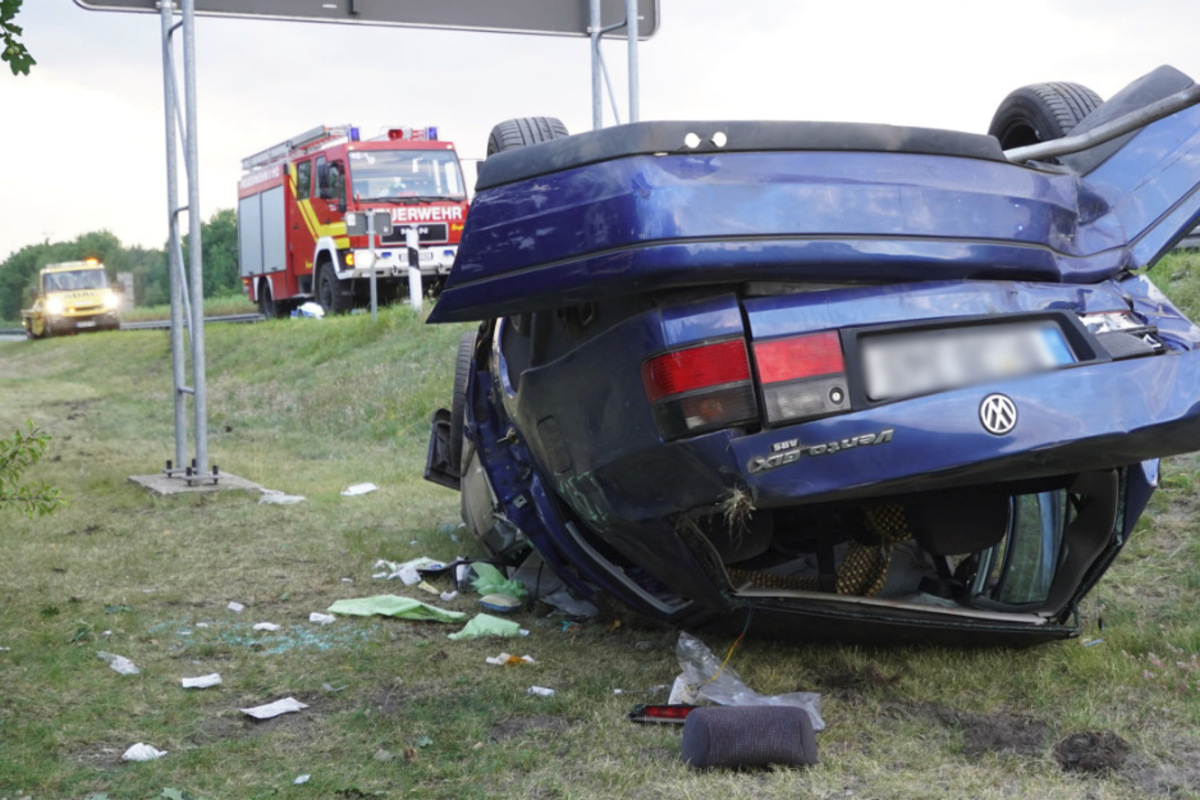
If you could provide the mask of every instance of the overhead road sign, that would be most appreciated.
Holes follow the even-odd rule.
[[[321,22],[570,36],[589,36],[590,0],[400,0],[195,0],[195,13],[199,15]],[[159,13],[159,0],[74,0],[84,9]],[[639,39],[647,39],[656,32],[659,24],[659,0],[637,0]],[[602,24],[606,36],[625,37],[624,27],[607,30],[625,19],[625,0],[601,0]]]

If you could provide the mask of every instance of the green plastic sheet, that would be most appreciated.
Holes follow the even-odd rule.
[[[492,565],[481,562],[475,562],[472,567],[477,576],[471,583],[472,587],[482,595],[495,594],[501,594],[510,596],[523,601],[528,595],[528,591],[522,582],[507,579],[499,569]]]
[[[472,639],[482,636],[489,636],[510,637],[520,635],[520,626],[516,622],[504,619],[487,614],[480,613],[468,622],[462,630],[456,633],[447,634],[450,640]]]
[[[371,597],[338,600],[327,609],[331,613],[345,615],[366,616],[381,615],[417,621],[456,622],[466,618],[466,613],[442,609],[414,599],[395,595],[379,595]]]

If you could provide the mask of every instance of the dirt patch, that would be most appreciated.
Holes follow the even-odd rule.
[[[1042,755],[1049,726],[1035,718],[1025,715],[998,712],[990,714],[959,714],[959,724],[964,736],[964,751],[969,757],[990,752],[1015,754],[1030,757]]]
[[[1195,794],[1200,788],[1200,744],[1186,744],[1157,763],[1139,754],[1129,754],[1121,769],[1121,775],[1135,785],[1143,796],[1174,796]]]
[[[903,676],[902,671],[892,675],[886,675],[876,666],[870,664],[862,667],[850,666],[831,670],[818,676],[817,681],[823,692],[843,700],[849,700],[870,690],[885,689],[899,682]]]
[[[512,718],[493,725],[489,732],[489,737],[494,741],[516,738],[543,731],[558,731],[571,727],[572,723],[564,717],[544,715],[534,715],[536,716],[518,717]]]
[[[1116,734],[1110,731],[1074,733],[1057,743],[1054,748],[1054,757],[1064,771],[1072,771],[1107,774],[1118,770],[1124,763],[1129,752],[1129,744]]]
[[[891,717],[910,716],[933,720],[945,726],[960,729],[964,739],[964,755],[977,756],[984,753],[1013,754],[1028,757],[1040,756],[1044,751],[1049,727],[1034,716],[1001,711],[983,714],[967,713],[929,703],[891,703],[884,706],[883,714]]]

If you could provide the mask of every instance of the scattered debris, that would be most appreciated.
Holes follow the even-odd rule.
[[[423,580],[417,584],[417,588],[430,594],[439,595],[442,593],[436,588],[427,582]]]
[[[1112,731],[1074,733],[1056,744],[1054,748],[1054,756],[1064,771],[1072,771],[1092,773],[1105,773],[1115,771],[1123,765],[1130,749],[1129,744],[1123,739]]]
[[[461,631],[447,635],[451,640],[472,639],[481,636],[493,636],[508,637],[520,635],[528,635],[528,631],[522,628],[514,621],[502,619],[486,614],[481,613],[472,618]]]
[[[414,742],[414,746],[422,749],[430,746],[434,743],[431,737],[424,735],[420,735]]]
[[[817,764],[817,746],[811,716],[803,709],[795,707],[758,705],[745,707],[697,708],[686,714],[681,745],[681,757],[687,765],[695,769],[715,767],[740,768],[774,764],[798,766]]]
[[[1081,642],[1083,646],[1088,648],[1096,646],[1104,643],[1104,638],[1092,638],[1086,639]]]
[[[327,614],[319,612],[311,612],[309,616],[309,621],[317,624],[324,625],[332,623],[337,619],[333,614]]]
[[[300,785],[306,783],[310,780],[311,776],[310,774],[300,774],[293,782],[294,785]]]
[[[373,757],[375,761],[386,763],[394,760],[395,756],[392,752],[382,748],[380,748],[375,753]]]
[[[523,603],[520,600],[509,595],[497,593],[484,595],[480,600],[480,605],[487,610],[507,614],[519,609]]]
[[[273,702],[252,708],[243,708],[239,710],[250,716],[260,720],[269,719],[287,713],[299,711],[309,706],[289,696]]]
[[[447,622],[456,622],[466,617],[466,613],[442,609],[411,598],[402,597],[395,595],[378,595],[373,597],[338,600],[327,609],[330,613],[346,615],[363,616],[381,615],[413,620]]]
[[[536,686],[532,686],[527,690],[527,694],[542,697],[551,697],[555,695],[555,690],[550,688]]]
[[[287,505],[299,503],[306,500],[305,496],[294,495],[290,495],[277,490],[263,489],[258,504],[270,504]]]
[[[421,572],[440,572],[450,567],[446,563],[426,557],[420,557],[403,563],[390,562],[382,559],[376,562],[375,569],[383,568],[387,571],[374,573],[373,577],[391,580],[399,578],[406,586],[418,585],[422,580]]]
[[[122,675],[133,675],[141,673],[139,668],[130,660],[122,656],[109,653],[102,651],[98,651],[97,656],[108,663],[111,669]]]
[[[252,629],[256,631],[265,631],[272,632],[280,630],[280,626],[277,624],[269,622],[261,622],[253,625]]]
[[[669,703],[695,704],[695,700],[705,700],[723,706],[792,706],[804,709],[810,716],[814,731],[824,730],[825,725],[819,712],[820,694],[811,692],[794,692],[771,696],[762,695],[748,688],[732,667],[718,659],[705,644],[684,631],[677,642],[676,651],[682,674],[676,678],[676,687],[682,680],[688,691],[683,694],[693,696],[690,701],[686,696],[677,698],[674,688]]]
[[[358,496],[376,491],[380,488],[372,482],[364,482],[351,485],[346,489],[341,492],[341,496]]]
[[[494,657],[488,657],[485,659],[487,664],[502,666],[512,665],[513,666],[529,664],[537,664],[531,656],[527,655],[519,657],[506,652],[502,652]]]
[[[242,604],[231,600],[227,607],[228,610],[235,613],[241,613],[246,607]]]
[[[450,602],[457,598],[458,594],[458,591],[452,591],[448,592],[441,592],[440,596],[441,602]]]
[[[542,560],[536,553],[531,553],[512,575],[512,580],[522,583],[538,600],[554,607],[569,617],[579,619],[593,618],[600,610],[588,600],[579,600],[572,596],[564,583]]]
[[[210,627],[209,623],[205,622],[197,622],[193,625],[198,628],[206,628]]]
[[[151,745],[139,742],[133,745],[124,752],[122,756],[122,760],[129,761],[141,762],[154,760],[166,755],[168,751],[160,751]]]
[[[182,678],[182,687],[186,689],[191,688],[202,689],[221,684],[222,680],[219,672],[192,678]]]
[[[291,311],[290,318],[305,318],[322,319],[325,315],[325,309],[320,304],[313,301],[307,301]]]
[[[496,566],[482,562],[472,563],[471,568],[477,576],[470,584],[480,595],[502,594],[522,600],[528,596],[528,590],[523,582],[508,579]]]

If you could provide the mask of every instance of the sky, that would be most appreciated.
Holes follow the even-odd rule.
[[[1003,4],[932,0],[842,0],[660,0],[660,30],[638,47],[641,119],[760,119],[861,121],[985,132],[997,105],[1011,90],[1028,83],[1065,80],[1083,83],[1105,97],[1164,62],[1200,77],[1200,3],[1189,0],[1035,0]],[[508,118],[537,115],[557,116],[575,133],[592,128],[589,41],[577,38],[197,17],[196,31],[200,214],[205,220],[221,208],[235,208],[241,158],[319,125],[354,124],[368,136],[390,126],[436,125],[464,159],[482,159],[491,126]],[[25,28],[23,40],[37,62],[29,76],[15,76],[0,66],[0,152],[7,154],[0,179],[0,261],[27,244],[71,239],[82,233],[107,228],[127,244],[161,248],[167,237],[166,168],[160,24],[157,14],[86,11],[70,0],[26,0],[15,22]],[[626,54],[623,40],[603,47],[623,120],[627,121]],[[474,180],[474,164],[465,162],[469,183]],[[606,124],[614,123],[606,102]]]

